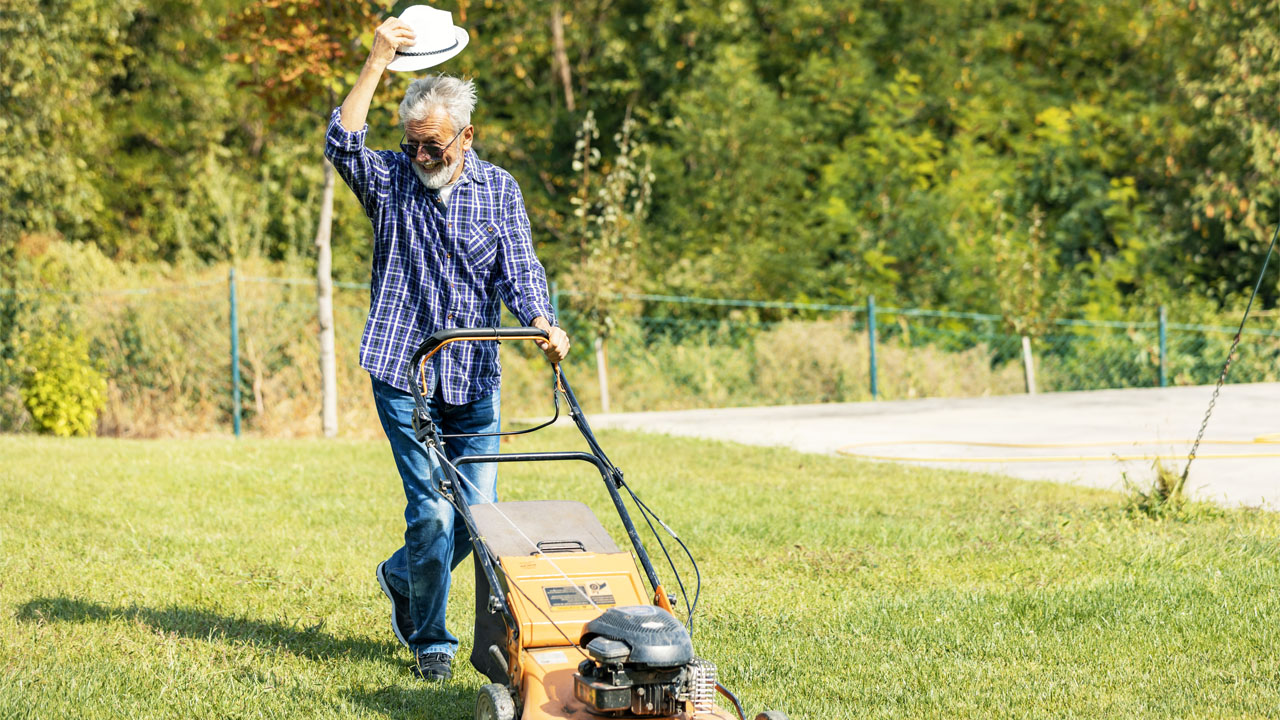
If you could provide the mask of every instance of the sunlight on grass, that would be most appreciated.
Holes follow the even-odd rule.
[[[1121,494],[974,474],[867,464],[784,451],[626,433],[603,433],[602,442],[640,496],[680,533],[698,559],[703,581],[694,642],[752,711],[783,709],[795,720],[869,717],[1268,716],[1280,705],[1280,553],[1277,515],[1247,509],[1189,513],[1157,521],[1129,511]],[[0,718],[303,717],[469,718],[482,678],[462,661],[451,684],[429,687],[410,678],[408,655],[392,638],[372,567],[399,543],[403,498],[389,452],[380,442],[59,440],[0,436]],[[618,538],[621,528],[594,471],[586,465],[503,466],[499,483],[503,499],[582,498]],[[455,582],[450,625],[469,653],[471,570],[464,563]],[[572,434],[557,431],[504,444],[504,451],[580,447]],[[661,576],[674,586],[656,545],[650,546]],[[692,596],[692,569],[679,566]]]

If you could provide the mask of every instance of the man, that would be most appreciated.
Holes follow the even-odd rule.
[[[432,333],[445,328],[498,326],[501,299],[523,324],[548,331],[549,342],[538,341],[550,362],[559,363],[569,351],[569,337],[555,325],[543,268],[534,254],[527,215],[518,185],[509,173],[478,158],[471,148],[475,130],[469,123],[476,99],[473,83],[442,75],[413,81],[398,109],[404,132],[401,152],[368,150],[364,145],[368,107],[383,72],[396,57],[398,47],[412,46],[416,35],[408,25],[393,17],[377,28],[373,47],[353,89],[331,117],[324,152],[360,201],[374,228],[371,307],[360,348],[360,364],[370,372],[375,404],[402,479],[406,497],[404,545],[376,568],[377,579],[392,605],[392,629],[398,640],[414,652],[416,675],[425,679],[449,679],[458,641],[444,626],[451,570],[471,551],[465,527],[454,508],[434,490],[437,462],[414,437],[408,375],[410,355]],[[491,432],[499,430],[500,378],[496,342],[448,344],[426,367],[425,378],[432,418],[443,434]],[[459,491],[467,503],[496,501],[496,465],[462,465],[465,481]],[[498,437],[448,439],[447,455],[498,453]]]

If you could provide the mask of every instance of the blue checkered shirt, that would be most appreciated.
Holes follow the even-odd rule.
[[[539,316],[556,323],[548,297],[545,270],[535,255],[528,218],[518,184],[508,172],[466,151],[462,173],[446,205],[420,182],[406,155],[397,151],[371,151],[364,146],[368,127],[351,133],[340,124],[340,109],[333,110],[328,128],[324,153],[360,201],[373,226],[374,239],[370,310],[360,346],[360,364],[373,376],[401,390],[409,390],[409,359],[429,334],[445,328],[498,327],[501,299],[524,326]],[[497,389],[501,374],[496,341],[450,343],[427,364],[425,381],[430,395],[439,383],[446,404],[462,404],[486,397]]]

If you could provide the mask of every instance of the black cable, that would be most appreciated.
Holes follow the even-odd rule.
[[[689,603],[684,587],[673,563],[668,554],[668,561],[676,577],[688,609],[687,627],[692,638],[695,613],[700,599],[701,578],[699,569],[696,560],[683,540],[646,505],[630,487],[626,486],[628,492],[646,517],[651,514],[677,542],[681,547],[690,561],[695,573],[695,595],[692,604]],[[660,538],[658,543],[662,545]]]
[[[559,393],[553,382],[553,394],[554,414],[552,418],[545,422],[534,427],[516,431],[509,431],[485,433],[469,433],[441,434],[440,439],[483,437],[503,437],[519,435],[531,433],[553,425],[559,419],[560,409]]]
[[[688,596],[678,571],[664,543],[654,527],[649,515],[646,511],[643,505],[628,485],[622,482],[621,486],[626,489],[641,510],[642,515],[663,552],[667,560],[669,566],[672,570],[678,587],[684,600],[685,607],[689,608]]]
[[[565,640],[586,659],[591,659],[581,648],[577,642],[571,639],[549,615],[519,586],[502,565],[495,560],[490,564],[500,572],[506,580],[509,587],[513,588],[523,596],[529,604],[539,611]],[[454,473],[463,479],[467,484],[471,484],[461,473],[438,449],[432,448],[442,460],[452,468]],[[453,494],[442,494],[446,499],[456,510],[462,511]],[[470,528],[468,528],[469,538],[473,545],[473,551],[477,537],[470,534]],[[570,579],[570,583],[586,597],[585,592]],[[473,490],[477,488],[472,485]]]
[[[625,488],[636,504],[660,547],[675,578],[687,611],[686,627],[692,637],[695,613],[700,599],[701,575],[695,559],[687,546],[638,496],[625,482],[618,481],[618,486]],[[590,448],[603,462],[613,478],[622,476],[596,441],[584,416],[568,388],[568,383],[559,375],[558,380],[564,383],[565,390],[561,391],[558,383],[553,389],[553,399],[556,409],[556,418],[537,427],[522,431],[496,434],[521,434],[543,428],[555,421],[559,414],[559,394],[563,391],[570,410],[570,415],[582,432]],[[686,588],[668,549],[653,524],[651,517],[658,521],[677,542],[688,557],[695,572],[696,583],[694,601],[690,603]],[[466,437],[480,435],[443,435],[440,437]],[[452,467],[443,453],[436,449],[437,454]],[[462,474],[454,468],[455,473]],[[438,493],[443,489],[437,488]]]
[[[693,605],[689,604],[687,592],[678,571],[663,541],[650,520],[650,514],[661,523],[662,521],[646,506],[626,483],[619,481],[617,485],[626,489],[641,510],[641,513],[662,550],[673,573],[689,613],[686,628],[692,633],[693,613],[696,609],[697,599],[700,592],[700,574],[691,553],[682,541],[664,525],[685,551],[694,567],[698,582],[698,586]],[[571,386],[562,376],[562,382],[571,417],[579,429],[592,452],[600,458],[608,470],[610,477],[622,477],[620,473],[596,440],[587,420],[571,391]]]

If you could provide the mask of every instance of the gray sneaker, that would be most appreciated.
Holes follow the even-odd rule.
[[[407,597],[395,591],[389,583],[385,571],[385,560],[377,566],[375,572],[379,585],[391,603],[391,624],[393,632],[396,638],[403,646],[408,647],[407,637],[411,636],[413,632],[413,627],[409,611],[409,601]]]
[[[416,655],[416,661],[413,673],[418,677],[427,680],[443,681],[450,679],[452,674],[451,667],[452,657],[447,654],[439,652],[424,652]]]

